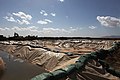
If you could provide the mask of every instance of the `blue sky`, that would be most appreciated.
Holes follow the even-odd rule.
[[[29,35],[48,36],[71,36],[94,37],[98,37],[112,35],[119,35],[120,33],[120,4],[119,6],[120,0],[0,0],[0,34],[7,36],[9,35],[12,36],[14,32],[18,32],[19,34],[24,36]]]

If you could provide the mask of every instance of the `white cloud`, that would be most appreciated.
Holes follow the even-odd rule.
[[[14,27],[11,28],[11,27],[0,28],[0,34],[2,34],[6,36],[10,35],[11,37],[15,31],[16,32],[23,36],[32,35],[37,35],[41,33],[38,31],[38,27],[33,26],[23,27],[14,26]]]
[[[40,20],[36,23],[43,24],[48,24],[48,22]]]
[[[44,10],[41,10],[40,13],[41,15],[46,16],[50,15],[54,17],[56,16],[56,13],[48,13]]]
[[[7,31],[5,30],[14,31],[35,31],[40,32],[47,33],[51,32],[49,33],[57,33],[55,32],[60,33],[58,32],[63,33],[68,33],[78,30],[76,27],[76,29],[74,28],[65,29],[63,28],[51,28],[53,27],[44,28],[40,30],[37,29],[39,28],[35,26],[23,27],[13,26],[15,27],[10,28],[6,27],[4,28],[0,28],[1,31]]]
[[[48,19],[43,19],[45,20],[40,20],[36,23],[42,24],[45,24],[52,23],[52,21]]]
[[[23,12],[17,12],[19,13],[14,13],[10,14],[9,12],[8,16],[4,17],[2,17],[8,21],[17,23],[23,25],[21,24],[26,24],[27,25],[31,23],[28,21],[32,19],[32,16],[28,14],[26,14]],[[20,19],[18,19],[19,16]],[[15,17],[17,18],[14,18]]]
[[[46,13],[42,14],[45,16],[48,16],[48,14]]]
[[[48,19],[44,19],[44,21],[51,23],[52,23],[52,21]]]
[[[26,14],[23,12],[20,12],[16,13],[11,13],[14,15],[21,18],[22,19],[27,20],[31,20],[32,18],[32,16],[28,14]]]
[[[60,31],[64,32],[68,32],[64,29],[54,28],[43,28],[43,32],[47,33],[48,31],[48,33],[57,32],[62,32]]]
[[[45,12],[46,11],[42,10],[41,9],[40,14],[44,14]]]
[[[6,27],[4,28],[0,28],[0,31],[10,31],[12,29],[10,28]]]
[[[108,16],[97,16],[97,20],[101,23],[101,25],[108,27],[118,27],[119,26],[120,28],[120,19],[114,17]]]
[[[30,24],[30,22],[26,20],[21,20],[21,22],[18,18],[17,21],[19,24],[28,24],[26,25]]]
[[[10,28],[12,27],[7,28],[9,27],[1,28],[0,29],[0,34],[7,35],[5,36],[11,35],[12,36],[14,32],[20,33],[18,34],[20,35],[24,35],[22,36],[31,35],[48,36],[67,36],[74,35],[75,32],[76,34],[79,30],[76,28],[65,28],[67,29],[63,28],[55,28],[51,27],[45,28],[39,28],[35,26],[22,27],[14,26],[15,27]]]
[[[59,28],[47,27],[48,28],[44,28],[40,30],[40,34],[42,34],[44,36],[58,36],[56,37],[61,36],[69,36],[73,35],[78,32],[78,29],[76,28],[71,28],[73,29],[69,28],[64,29],[66,28]]]
[[[49,13],[54,17],[57,15],[54,13]]]
[[[5,29],[4,28],[0,28],[0,31],[5,31]]]
[[[48,16],[48,13],[45,12],[47,11],[41,10],[40,13],[41,14],[44,16]]]
[[[60,2],[64,2],[64,0],[59,0]]]
[[[11,15],[10,17],[6,16],[7,17],[2,17],[8,21],[12,22],[16,22],[16,21]]]
[[[44,29],[40,32],[47,34],[53,33],[54,35],[59,34],[57,35],[62,34],[68,34],[78,30],[78,29],[71,28],[69,29],[59,28],[55,28],[49,27],[51,28],[42,28]]]
[[[10,29],[11,28],[5,27],[5,30],[9,31]]]
[[[90,29],[95,29],[97,27],[93,26],[89,26]]]
[[[14,26],[16,27],[11,28],[11,30],[20,31],[37,31],[38,28],[34,26],[26,27],[20,27]]]
[[[6,27],[4,28],[0,28],[1,31],[7,31],[5,30],[9,31],[7,30],[12,31],[39,31],[37,30],[38,28],[34,26],[26,27],[19,27],[15,26],[11,28]]]

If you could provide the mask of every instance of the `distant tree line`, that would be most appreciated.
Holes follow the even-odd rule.
[[[31,36],[30,35],[23,37],[24,36],[19,36],[19,34],[18,33],[14,33],[14,36],[10,37],[8,37],[8,38],[2,35],[0,35],[0,41],[13,40],[18,40],[16,41],[20,40],[24,41],[25,40],[61,40],[74,39],[83,39],[96,40],[120,40],[120,38],[99,38],[85,37],[45,37]]]

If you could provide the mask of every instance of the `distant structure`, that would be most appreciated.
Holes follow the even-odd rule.
[[[2,35],[0,35],[0,38],[5,37]]]
[[[5,39],[7,38],[2,35],[0,35],[0,41],[5,40],[7,40]]]
[[[14,37],[19,37],[19,34],[15,32],[14,33]]]

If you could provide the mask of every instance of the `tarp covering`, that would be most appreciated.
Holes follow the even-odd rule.
[[[70,60],[71,60],[71,58],[65,54],[63,53],[57,53],[45,50],[46,49],[40,48],[33,48],[29,46],[23,45],[10,45],[0,44],[0,50],[6,51],[7,52],[17,57],[22,58],[22,59],[34,64],[38,65],[44,68],[49,71],[52,71],[59,68],[58,66],[60,66],[64,63]]]
[[[93,53],[80,56],[80,57],[76,62],[75,64],[72,64],[64,68],[59,69],[49,73],[44,73],[37,76],[31,79],[32,80],[120,80],[120,74],[119,70],[115,70],[117,69],[113,66],[111,68],[110,62],[108,60],[110,56],[114,56],[115,54],[119,54],[120,52],[115,52],[118,51],[120,48],[120,43],[116,43],[112,48],[108,50],[104,50],[102,49],[96,52],[93,52]]]
[[[120,76],[119,67],[114,66],[116,65],[111,65],[114,63],[119,64],[116,62],[119,62],[119,55],[118,57],[120,50],[120,43],[116,43],[112,48],[108,50],[104,50],[102,49],[96,52],[91,52],[93,53],[80,56],[82,55],[77,55],[77,56],[71,53],[67,54],[61,53],[53,52],[49,50],[43,49],[45,48],[36,47],[28,45],[10,45],[0,44],[0,50],[2,50],[8,52],[13,55],[23,59],[24,60],[28,61],[31,63],[36,64],[43,67],[44,68],[49,71],[51,72],[47,73],[44,73],[33,78],[31,79],[34,80],[109,80],[107,79],[116,80],[120,80]],[[72,65],[69,65],[70,64]]]

